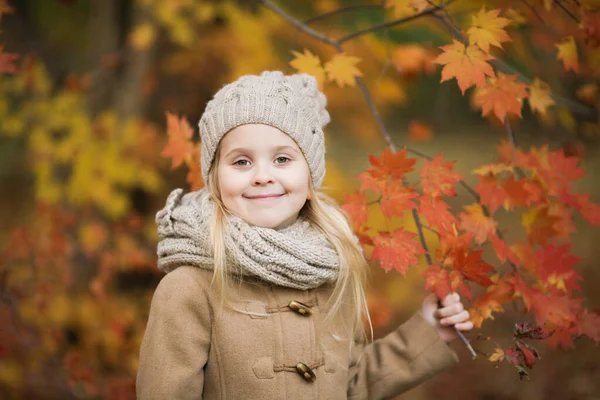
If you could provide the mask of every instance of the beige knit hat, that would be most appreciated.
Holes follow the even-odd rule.
[[[331,119],[325,108],[327,102],[324,94],[319,91],[316,79],[308,74],[298,74],[286,76],[281,71],[265,71],[260,76],[246,75],[220,89],[208,104],[199,122],[199,130],[202,143],[201,158],[201,168],[204,181],[208,183],[208,173],[213,161],[219,143],[226,133],[238,126],[250,123],[258,123],[270,125],[279,129],[295,140],[306,158],[310,171],[314,188],[320,188],[325,175],[325,152],[323,128]]]

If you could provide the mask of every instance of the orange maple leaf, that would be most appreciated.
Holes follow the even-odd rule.
[[[190,186],[192,191],[200,190],[204,185],[204,181],[202,176],[200,156],[201,152],[201,146],[199,143],[195,150],[192,152],[192,159],[186,158],[186,163],[188,167],[188,173],[186,177],[186,181]]]
[[[489,237],[494,236],[497,224],[492,218],[485,215],[482,208],[479,204],[476,203],[462,207],[467,211],[459,214],[461,228],[473,234],[476,243],[481,244],[486,241]]]
[[[577,48],[573,36],[568,36],[562,44],[555,44],[558,49],[557,59],[562,60],[564,64],[565,71],[573,70],[575,73],[579,73],[579,63],[578,59]]]
[[[503,122],[507,114],[511,113],[521,117],[522,100],[528,96],[527,85],[517,81],[517,75],[507,75],[499,74],[497,78],[489,78],[486,85],[480,88],[476,95],[476,103],[482,107],[482,115],[485,116],[493,111],[497,118]]]
[[[352,226],[355,231],[357,231],[365,224],[367,220],[368,210],[367,200],[365,194],[357,190],[351,194],[345,195],[344,203],[341,207],[348,216]]]
[[[421,244],[414,240],[416,233],[405,231],[402,227],[390,233],[381,233],[375,236],[373,240],[375,247],[371,256],[371,260],[379,260],[382,268],[387,271],[395,269],[403,275],[405,275],[409,266],[419,264],[416,255],[426,253]]]
[[[470,315],[470,320],[476,328],[480,328],[484,320],[489,319],[494,320],[493,312],[504,312],[504,309],[501,303],[494,297],[493,292],[489,292],[483,294],[475,299],[472,303],[471,308],[468,310]]]
[[[303,54],[293,50],[291,51],[295,58],[288,63],[300,73],[307,73],[315,77],[318,83],[319,88],[322,90],[325,79],[325,71],[321,65],[321,61],[319,57],[313,54],[309,50],[305,49]]]
[[[452,44],[439,47],[444,51],[433,62],[443,65],[441,82],[456,78],[459,86],[463,95],[468,88],[474,85],[481,86],[485,85],[485,76],[494,77],[495,75],[492,67],[487,61],[493,58],[490,55],[482,51],[478,46],[470,45],[465,48],[464,44],[454,39]]]
[[[489,50],[490,45],[502,48],[501,42],[511,41],[511,39],[503,28],[512,22],[508,18],[498,17],[501,10],[497,9],[486,11],[483,5],[478,14],[472,16],[472,26],[468,29],[467,33],[469,36],[469,42],[477,45],[487,53]]]
[[[410,140],[416,142],[422,142],[430,140],[432,137],[432,131],[429,125],[419,121],[411,121],[408,128]]]
[[[549,85],[536,77],[533,83],[529,88],[529,96],[528,100],[532,112],[536,112],[543,116],[546,116],[548,108],[549,107],[555,104],[555,103],[551,96],[551,89]]]
[[[435,66],[434,62],[435,56],[432,49],[425,48],[424,46],[416,44],[400,44],[394,47],[392,54],[392,62],[401,76],[413,77],[422,72],[431,73],[435,71]]]
[[[324,66],[324,69],[327,74],[328,81],[335,81],[339,87],[344,87],[347,85],[353,88],[356,84],[355,77],[363,76],[363,73],[355,65],[362,60],[359,57],[349,56],[343,53],[335,54]]]
[[[453,185],[459,182],[464,178],[461,175],[451,170],[456,162],[457,161],[442,161],[442,154],[440,153],[430,160],[425,160],[422,168],[420,172],[421,176],[421,185],[424,193],[432,197],[440,197],[441,195],[452,196],[456,196],[456,192]]]
[[[175,169],[188,158],[193,158],[194,144],[190,140],[193,134],[193,130],[185,117],[179,118],[175,115],[167,111],[167,125],[168,143],[161,153],[162,156],[168,157],[172,157],[172,164],[171,169]]]

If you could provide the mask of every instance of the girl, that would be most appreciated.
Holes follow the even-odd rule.
[[[325,194],[318,192],[325,174],[323,127],[329,122],[325,96],[318,90],[316,80],[308,74],[285,76],[280,72],[267,71],[258,76],[248,75],[222,88],[208,104],[198,126],[202,142],[201,169],[207,188],[185,195],[180,188],[170,193],[165,206],[156,216],[160,241],[158,245],[158,265],[166,274],[155,291],[140,354],[137,388],[138,399],[379,399],[395,397],[459,360],[447,343],[456,338],[453,326],[465,332],[473,327],[457,293],[449,295],[439,305],[436,295],[426,297],[420,310],[388,336],[368,344],[362,328],[362,317],[367,315],[364,287],[368,265],[341,210]]]

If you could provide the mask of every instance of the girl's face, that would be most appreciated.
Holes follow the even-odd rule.
[[[261,124],[246,124],[235,128],[227,133],[221,141],[217,168],[218,186],[223,204],[231,213],[240,217],[250,224],[261,227],[276,229],[282,228],[294,222],[309,196],[309,167],[301,151],[295,141],[275,127]]]

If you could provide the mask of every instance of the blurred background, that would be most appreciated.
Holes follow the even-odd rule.
[[[167,143],[166,112],[186,118],[195,130],[193,140],[198,141],[196,125],[208,100],[221,86],[242,76],[272,69],[294,74],[292,50],[302,53],[306,49],[328,61],[336,50],[294,29],[288,22],[256,1],[159,0],[0,0],[0,49],[5,45],[0,78],[0,244],[0,399],[134,399],[138,355],[153,291],[163,274],[156,267],[154,214],[162,207],[169,191],[178,187],[190,189],[186,164],[171,169],[171,159],[160,155]],[[432,156],[442,152],[445,160],[458,160],[455,168],[472,187],[478,182],[470,170],[498,159],[496,144],[506,137],[506,129],[495,119],[482,117],[469,92],[463,97],[455,81],[440,83],[440,66],[433,63],[440,47],[452,41],[447,28],[435,18],[424,18],[361,36],[344,44],[345,53],[360,58],[359,70],[397,146],[406,146]],[[600,69],[600,52],[588,43],[578,21],[557,6],[548,10],[547,1],[457,1],[450,10],[454,23],[465,28],[482,5],[502,8],[512,21],[509,31],[512,42],[496,55],[524,76],[543,79],[562,100],[542,117],[523,107],[523,119],[511,120],[519,148],[546,145],[580,158],[587,175],[574,185],[600,203],[599,142],[596,85]],[[508,362],[495,367],[485,356],[494,352],[492,343],[478,340],[473,346],[482,352],[475,361],[459,341],[451,344],[461,357],[461,364],[400,397],[407,399],[600,399],[600,348],[589,339],[575,340],[575,348],[555,351],[542,343],[536,346],[542,358],[523,381]],[[326,128],[328,164],[325,191],[340,201],[360,184],[354,177],[368,166],[368,154],[380,155],[386,144],[360,90],[328,83],[323,86],[333,122]],[[426,266],[424,261],[405,276],[373,266],[368,297],[377,337],[387,334],[418,309],[426,293],[421,275]],[[347,6],[367,5],[308,23],[333,38],[393,19],[393,11],[372,0],[293,0],[275,2],[301,21]],[[584,259],[577,265],[585,307],[600,308],[599,231],[576,214],[571,250]],[[511,337],[514,323],[532,320],[515,305],[467,336],[491,336],[498,342]],[[572,34],[583,49],[580,74],[567,73],[556,57],[555,43]],[[499,215],[500,229],[508,239],[523,235],[518,216]],[[459,187],[457,197],[448,200],[456,213],[474,200]],[[578,1],[561,1],[561,5],[576,14]],[[375,227],[385,223],[374,216],[370,222]],[[6,54],[19,55],[7,61]]]

